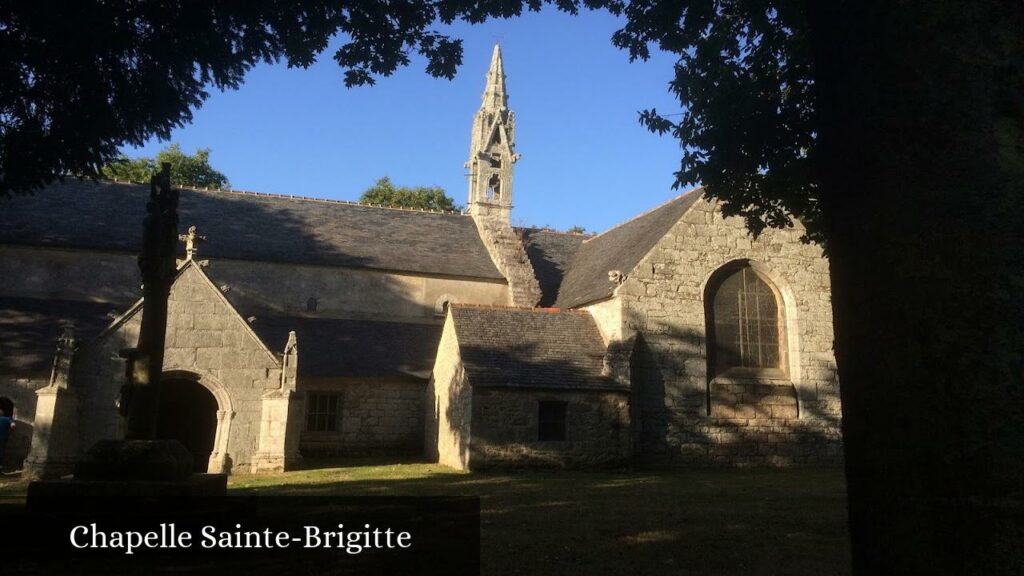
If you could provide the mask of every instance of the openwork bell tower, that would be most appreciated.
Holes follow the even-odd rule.
[[[512,204],[512,168],[520,156],[514,152],[515,124],[514,113],[508,109],[505,77],[500,46],[495,45],[486,81],[481,107],[474,117],[471,141],[470,157],[465,167],[470,170],[469,196],[468,205],[470,213],[477,217],[499,219],[509,223]]]
[[[509,304],[522,307],[533,307],[539,302],[541,294],[538,282],[519,235],[511,226],[512,192],[512,168],[520,156],[514,152],[515,122],[513,113],[508,109],[503,64],[500,46],[496,45],[493,52],[481,106],[474,118],[469,161],[465,164],[470,171],[469,199],[468,203],[469,211],[494,262],[509,284]]]

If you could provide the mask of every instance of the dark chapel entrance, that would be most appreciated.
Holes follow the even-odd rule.
[[[216,433],[218,404],[212,393],[195,380],[179,378],[165,378],[161,383],[160,404],[157,432],[158,439],[176,439],[193,455],[195,472],[206,472],[213,447]]]

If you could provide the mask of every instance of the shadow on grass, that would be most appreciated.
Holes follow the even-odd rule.
[[[570,471],[466,474],[436,464],[392,462],[375,465],[349,460],[332,469],[305,470],[271,475],[234,475],[230,482],[230,494],[303,495],[478,495],[481,499],[481,573],[486,575],[579,574],[808,575],[849,575],[849,555],[843,475],[841,469],[703,469],[623,473]],[[0,497],[19,484],[0,488]]]
[[[481,499],[482,574],[745,574],[840,575],[849,573],[844,484],[840,469],[706,469],[630,473],[590,472],[457,473],[436,464],[395,464],[368,468],[348,467],[261,477],[233,477],[232,493],[332,495],[479,495]]]

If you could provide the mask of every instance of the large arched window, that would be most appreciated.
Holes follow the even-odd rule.
[[[783,376],[786,367],[785,326],[782,303],[776,290],[767,279],[748,265],[743,265],[722,271],[716,282],[710,286],[711,290],[708,325],[710,335],[711,366],[715,376],[728,372],[740,374],[744,373],[771,376]]]

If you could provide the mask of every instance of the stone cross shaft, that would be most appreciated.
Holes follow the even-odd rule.
[[[119,403],[122,414],[126,416],[125,439],[155,439],[159,404],[159,388],[164,356],[169,291],[176,272],[175,253],[176,252],[178,191],[171,187],[169,170],[171,165],[165,163],[160,172],[153,175],[149,202],[143,228],[143,249],[138,261],[143,279],[143,305],[138,347],[122,351],[122,356],[126,358],[127,384],[123,387]]]

